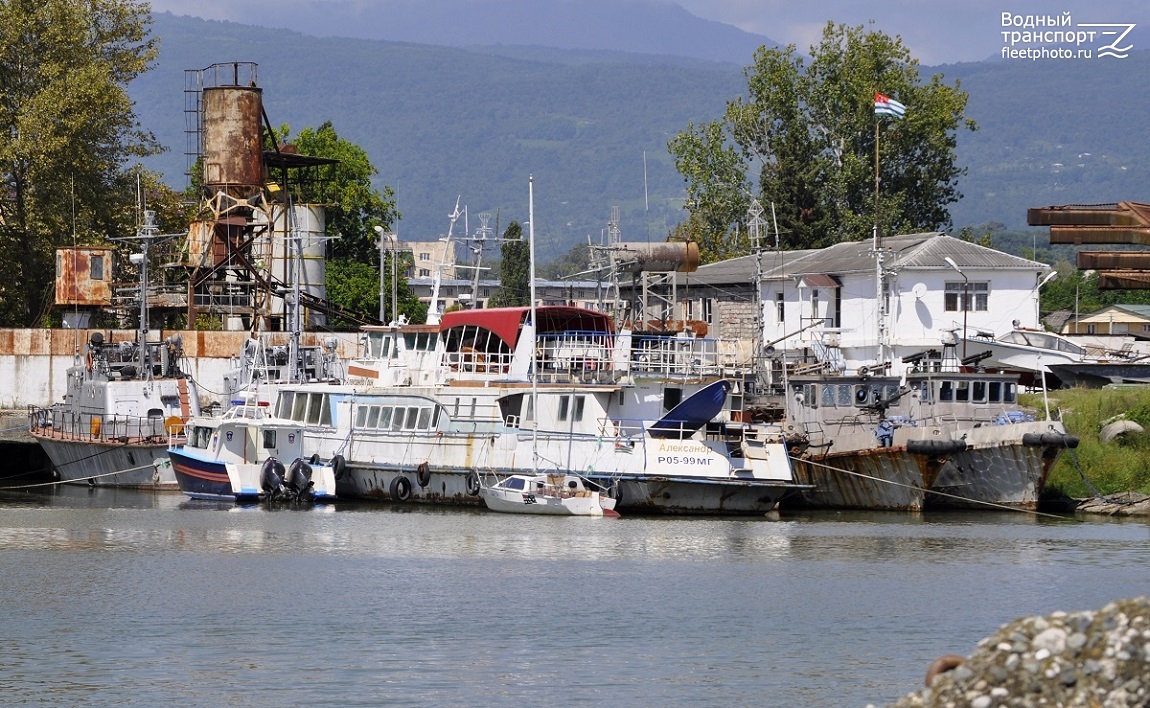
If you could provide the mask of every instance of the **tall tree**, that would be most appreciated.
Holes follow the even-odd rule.
[[[975,123],[962,117],[968,95],[936,74],[924,83],[919,76],[918,63],[898,38],[871,29],[827,23],[819,43],[810,48],[810,58],[799,55],[794,44],[782,49],[761,47],[747,70],[748,94],[730,101],[722,119],[688,127],[668,143],[688,189],[688,228],[700,243],[704,259],[711,262],[742,250],[733,237],[737,223],[744,223],[751,198],[759,198],[765,207],[773,203],[782,240],[787,247],[820,247],[869,235],[876,220],[882,233],[940,229],[951,225],[946,206],[960,199],[956,181],[966,170],[956,165],[956,135],[960,126],[974,131]],[[902,119],[875,117],[874,104],[876,91],[895,98],[908,107]],[[879,191],[875,191],[876,124],[879,128]]]
[[[151,23],[148,3],[129,0],[6,0],[0,3],[0,260],[6,264],[4,281],[0,286],[0,324],[15,326],[38,325],[46,311],[54,281],[54,248],[74,242],[87,243],[134,228],[135,191],[133,174],[124,169],[127,159],[156,153],[160,149],[153,136],[139,127],[126,87],[131,80],[150,68],[157,55],[156,39],[147,34]]]
[[[391,313],[391,270],[385,258],[381,263],[380,236],[375,227],[390,231],[398,218],[392,187],[385,185],[378,190],[372,187],[371,180],[378,172],[362,148],[340,137],[330,121],[316,128],[305,128],[292,138],[289,126],[284,125],[275,131],[275,140],[281,145],[289,140],[297,152],[310,156],[335,159],[338,163],[312,168],[314,172],[294,188],[299,190],[296,200],[326,204],[326,233],[334,237],[329,248],[325,282],[328,300],[345,308],[366,314],[376,314],[378,310],[380,282],[384,282],[385,311]],[[398,310],[414,323],[426,321],[427,307],[414,296],[404,275],[405,268],[397,268],[398,276],[396,286]],[[348,325],[337,320],[333,324]]]
[[[399,217],[395,207],[393,189],[387,185],[376,191],[370,181],[379,173],[361,147],[340,137],[329,120],[317,128],[305,128],[289,139],[290,127],[285,125],[276,131],[279,142],[289,140],[301,154],[338,160],[337,164],[318,167],[301,187],[302,193],[299,198],[304,201],[327,204],[327,233],[338,237],[331,242],[330,257],[375,264],[379,263],[379,246],[374,226],[379,225],[390,231]]]
[[[500,277],[500,287],[487,303],[489,307],[525,306],[530,304],[530,244],[522,238],[522,227],[517,221],[511,221],[504,233],[501,248]]]

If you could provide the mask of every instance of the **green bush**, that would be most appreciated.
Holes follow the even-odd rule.
[[[1069,433],[1078,437],[1080,441],[1078,448],[1064,453],[1051,472],[1046,488],[1048,492],[1078,498],[1093,496],[1095,490],[1102,494],[1130,491],[1150,494],[1150,433],[1140,434],[1131,433],[1123,435],[1109,443],[1101,443],[1099,434],[1104,425],[1120,416],[1138,423],[1150,432],[1150,387],[1129,387],[1110,389],[1076,388],[1049,393],[1052,412],[1057,408]],[[1040,409],[1043,404],[1040,395],[1024,397],[1023,403]]]

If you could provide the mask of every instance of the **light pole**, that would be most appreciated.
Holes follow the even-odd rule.
[[[377,225],[373,228],[379,236],[380,260],[380,275],[379,316],[380,322],[387,322],[385,302],[385,279],[384,274],[385,250],[391,250],[391,283],[392,323],[398,322],[397,283],[397,258],[398,242],[396,233],[385,232],[381,225]]]
[[[1041,287],[1054,279],[1058,276],[1058,271],[1053,270],[1035,285],[1035,304],[1036,320],[1035,327],[1042,328],[1040,316],[1040,295],[1039,291]]]
[[[967,354],[967,318],[970,305],[969,300],[969,280],[965,273],[959,267],[951,257],[948,256],[943,259],[964,279],[963,296],[961,305],[963,312],[963,342],[962,357],[965,361]]]

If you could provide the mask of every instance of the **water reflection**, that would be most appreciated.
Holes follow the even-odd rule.
[[[1026,614],[1097,607],[1116,597],[1143,592],[1150,547],[1146,523],[1101,519],[1079,524],[1018,514],[803,514],[763,519],[559,518],[501,515],[475,510],[342,503],[314,508],[271,508],[186,500],[181,495],[68,488],[52,493],[0,491],[0,558],[21,572],[0,572],[0,606],[6,611],[5,698],[10,702],[68,702],[97,695],[100,702],[153,705],[175,694],[196,705],[234,702],[233,686],[245,685],[244,703],[381,703],[539,702],[540,687],[564,686],[564,700],[683,704],[859,705],[893,700],[918,686],[926,663],[944,653],[965,653],[1002,623]]]

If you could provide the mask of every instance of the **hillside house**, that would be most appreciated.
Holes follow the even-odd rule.
[[[677,293],[683,318],[704,320],[712,337],[751,340],[755,331],[754,286],[756,271],[761,269],[762,341],[775,361],[821,363],[831,369],[853,370],[887,360],[897,374],[903,371],[902,357],[927,352],[927,360],[961,355],[961,346],[954,348],[963,331],[1002,334],[1014,327],[1038,327],[1039,282],[1051,269],[1046,265],[941,234],[935,232],[884,237],[876,250],[874,241],[840,243],[823,249],[763,253],[760,258],[748,256],[700,267],[697,272],[682,276]]]

